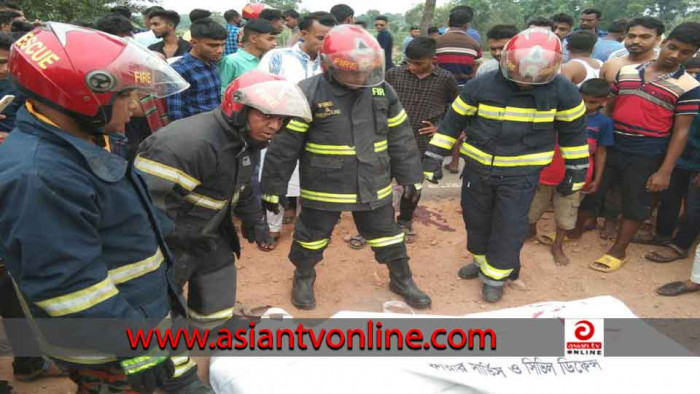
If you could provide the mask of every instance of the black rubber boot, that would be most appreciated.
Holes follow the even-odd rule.
[[[468,280],[471,279],[475,279],[478,277],[480,270],[480,266],[475,263],[471,263],[460,268],[458,272],[458,276],[462,279]]]
[[[495,303],[501,300],[503,293],[503,286],[495,286],[484,283],[482,289],[482,299],[487,302],[491,303]]]
[[[309,270],[301,270],[297,268],[294,273],[291,300],[293,305],[299,309],[308,310],[314,309],[316,305],[313,287],[316,275],[314,267]]]
[[[388,267],[390,272],[390,284],[389,286],[391,291],[403,297],[408,305],[417,309],[424,309],[431,306],[431,301],[430,297],[419,289],[413,280],[409,265],[408,264],[408,260],[401,260],[388,263]]]

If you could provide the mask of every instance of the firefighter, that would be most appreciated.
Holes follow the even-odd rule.
[[[375,39],[359,27],[352,25],[341,25],[332,29],[324,39],[320,52],[324,73],[305,80],[299,83],[312,109],[313,120],[293,119],[272,141],[266,155],[262,179],[263,205],[275,214],[286,195],[288,182],[299,159],[302,209],[296,224],[289,258],[296,267],[292,287],[292,303],[299,309],[313,309],[316,303],[314,294],[315,266],[323,257],[323,252],[342,211],[351,211],[359,232],[373,249],[377,261],[388,265],[390,276],[390,289],[405,298],[408,304],[416,308],[428,308],[431,303],[430,298],[417,287],[412,278],[403,232],[395,221],[392,203],[392,177],[402,186],[408,199],[417,200],[422,189],[421,158],[406,115],[393,88],[384,82],[384,66],[383,51]]]
[[[447,156],[462,130],[466,130],[466,139],[460,148],[466,162],[463,178],[461,203],[464,221],[468,231],[467,248],[475,261],[459,269],[459,276],[464,279],[480,278],[483,283],[482,296],[486,302],[496,302],[502,298],[505,280],[517,280],[520,268],[520,250],[529,232],[528,213],[538,183],[540,170],[551,162],[557,137],[566,166],[566,175],[557,190],[563,195],[570,195],[583,187],[588,165],[588,150],[585,133],[585,108],[576,87],[558,74],[562,56],[561,40],[548,29],[534,28],[521,32],[508,42],[504,48],[499,70],[494,70],[466,84],[440,124],[438,133],[433,136],[424,160],[424,174],[428,180],[435,183],[442,178],[442,159]]]
[[[190,320],[201,326],[216,326],[232,317],[236,291],[236,272],[234,254],[240,258],[240,246],[230,213],[234,210],[242,219],[242,235],[249,241],[267,247],[272,241],[265,220],[265,212],[255,198],[249,183],[256,164],[257,151],[267,146],[269,140],[281,128],[286,117],[292,116],[310,119],[310,110],[304,96],[296,85],[280,77],[252,70],[232,82],[226,91],[220,108],[172,123],[151,136],[141,144],[134,165],[144,175],[155,204],[174,225],[173,231],[166,236],[175,256],[175,284],[181,289],[188,281],[188,307]]]
[[[97,332],[92,320],[80,324],[81,335],[68,331],[42,329],[41,322],[48,320],[77,321],[100,318],[137,322],[148,320],[164,321],[172,313],[185,313],[167,273],[172,265],[172,259],[160,229],[144,183],[124,159],[106,149],[105,125],[110,124],[123,128],[135,106],[136,89],[161,98],[184,90],[189,85],[162,60],[141,46],[108,34],[61,23],[50,23],[20,38],[13,46],[9,61],[11,77],[28,100],[17,114],[16,127],[0,148],[0,198],[4,205],[0,212],[0,254],[13,278],[22,309],[31,322],[42,351],[68,370],[80,393],[107,392],[151,392],[164,385],[176,374],[173,360],[163,352],[126,357],[128,347],[123,328],[101,327]],[[180,393],[208,391],[192,371],[181,376]]]

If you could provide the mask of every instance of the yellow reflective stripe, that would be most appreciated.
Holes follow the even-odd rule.
[[[296,242],[300,245],[306,249],[313,250],[318,250],[323,248],[327,246],[329,242],[329,239],[323,239],[318,241],[306,242],[300,241],[296,239],[295,238],[295,242]]]
[[[114,296],[119,292],[109,277],[102,281],[82,290],[35,303],[47,312],[50,316],[57,317],[79,312],[90,308]]]
[[[424,171],[423,173],[425,178],[428,180],[433,180],[434,176],[434,173],[432,172]]]
[[[379,199],[382,199],[390,195],[391,195],[393,190],[392,185],[390,185],[378,191],[377,194]]]
[[[188,360],[185,364],[180,366],[176,366],[173,376],[173,378],[177,378],[180,377],[197,365],[196,364],[195,362],[188,358]]]
[[[202,322],[207,322],[217,320],[222,320],[231,318],[233,315],[233,307],[227,308],[217,312],[211,313],[213,314],[203,315],[197,312],[190,308],[188,308],[188,314],[191,319]]]
[[[386,140],[382,140],[384,141],[381,141],[374,143],[374,151],[378,153],[379,152],[381,152],[387,150],[388,146],[388,141]]]
[[[484,258],[480,265],[481,271],[483,274],[492,279],[499,280],[505,279],[512,273],[513,269],[508,269],[504,270],[498,269],[490,265],[486,259]]]
[[[327,155],[356,155],[355,148],[351,146],[335,145],[326,145],[311,143],[306,143],[305,150],[312,153]]]
[[[534,108],[506,107],[498,107],[480,103],[478,109],[478,116],[488,119],[502,121],[528,122],[539,123],[552,122],[556,113],[556,109],[544,111],[539,111]]]
[[[159,364],[164,361],[167,357],[163,356],[157,357],[145,356],[141,356],[130,359],[125,360],[120,363],[126,375],[131,375],[152,367]]]
[[[574,191],[577,191],[583,188],[585,182],[580,182],[582,183],[574,183],[572,187],[573,192]]]
[[[108,271],[108,274],[113,284],[121,284],[134,279],[145,275],[158,269],[164,260],[164,257],[160,248],[159,247],[154,255],[141,261],[130,264]]]
[[[486,256],[484,255],[472,255],[473,257],[474,263],[479,266],[481,266],[486,260]]]
[[[393,117],[388,119],[388,126],[391,127],[395,127],[399,125],[404,122],[407,118],[407,113],[402,109],[397,115]]]
[[[584,103],[581,101],[576,107],[566,110],[561,111],[557,111],[556,114],[555,119],[559,121],[563,121],[570,122],[579,118],[585,114],[586,109]]]
[[[279,203],[280,198],[276,195],[272,195],[264,194],[262,196],[262,200],[268,202],[275,204],[273,203]]]
[[[214,210],[221,210],[226,205],[226,201],[216,200],[203,195],[196,193],[192,192],[185,196],[185,200],[195,205]]]
[[[139,170],[154,176],[168,180],[177,184],[189,191],[194,190],[201,182],[191,176],[180,170],[157,162],[152,160],[146,159],[138,155],[133,165]]]
[[[309,124],[304,123],[296,120],[292,120],[288,123],[287,128],[294,131],[304,133],[309,129]]]
[[[461,147],[460,152],[465,155],[482,164],[503,167],[531,166],[548,165],[552,160],[554,153],[554,151],[531,154],[515,156],[493,156],[465,142]]]
[[[375,248],[384,247],[404,242],[405,234],[403,232],[395,236],[386,237],[375,239],[367,239],[367,244]]]
[[[469,105],[460,98],[462,97],[457,97],[453,103],[451,107],[454,111],[463,116],[469,116],[474,115],[477,111],[477,107]]]
[[[416,189],[417,190],[422,190],[423,186],[422,184],[414,184],[414,186]]]
[[[457,140],[449,136],[440,133],[436,133],[431,139],[430,144],[444,149],[451,150]]]
[[[177,366],[182,365],[188,362],[190,358],[186,356],[174,356],[176,357],[171,357],[171,360],[175,366]]]
[[[337,194],[317,192],[301,189],[301,197],[307,199],[317,201],[335,203],[357,203],[357,194]]]
[[[582,145],[580,146],[568,147],[560,146],[561,151],[563,159],[574,159],[589,158],[589,149],[588,145]]]

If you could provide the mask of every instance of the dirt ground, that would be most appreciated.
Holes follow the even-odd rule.
[[[688,279],[693,258],[662,265],[646,261],[642,255],[655,247],[632,245],[628,252],[631,260],[617,272],[605,274],[588,269],[588,265],[606,251],[611,242],[599,239],[598,231],[587,232],[581,240],[569,242],[564,247],[572,262],[569,266],[554,266],[548,247],[529,240],[523,249],[521,278],[525,289],[507,288],[503,300],[494,305],[481,302],[479,281],[462,281],[456,274],[460,266],[471,260],[466,250],[465,234],[459,201],[458,180],[453,176],[438,187],[429,187],[424,194],[414,227],[418,235],[417,241],[407,246],[416,283],[433,298],[433,308],[419,313],[457,315],[518,306],[545,301],[567,301],[603,295],[611,295],[620,299],[641,317],[700,318],[700,293],[673,298],[660,297],[654,293],[657,287],[670,281]],[[259,251],[253,245],[245,244],[242,260],[238,262],[238,301],[249,307],[268,305],[281,307],[296,317],[328,317],[341,310],[382,311],[383,302],[401,299],[388,290],[388,273],[385,266],[377,264],[369,247],[359,251],[350,249],[344,239],[356,233],[350,214],[343,214],[342,220],[336,228],[324,259],[317,267],[316,293],[317,307],[314,311],[300,311],[291,305],[290,296],[293,267],[286,257],[290,247],[292,226],[285,226],[280,244],[275,251],[268,253]],[[18,393],[71,393],[71,386],[67,379],[47,379],[30,384],[12,383]],[[11,380],[11,358],[0,358],[0,377]],[[553,231],[552,213],[547,213],[539,225],[540,232]]]

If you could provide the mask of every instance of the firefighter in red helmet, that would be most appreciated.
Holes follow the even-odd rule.
[[[249,3],[244,6],[242,10],[242,18],[246,20],[246,21],[254,19],[258,19],[260,14],[266,7],[266,5],[261,3]]]
[[[111,326],[95,327],[95,319],[114,319],[133,322],[163,321],[172,314],[184,313],[175,288],[169,283],[167,271],[172,268],[172,259],[142,180],[124,159],[106,150],[105,125],[110,124],[123,128],[135,106],[135,90],[161,97],[183,91],[189,85],[162,60],[141,46],[111,35],[70,25],[52,22],[25,35],[13,45],[9,61],[10,78],[28,98],[26,105],[19,110],[15,128],[0,149],[0,197],[4,203],[0,215],[0,253],[13,279],[25,315],[36,322],[33,327],[42,351],[69,371],[80,392],[151,392],[164,385],[174,374],[174,364],[165,352],[135,354],[128,346],[123,329]],[[43,329],[41,322],[58,319],[68,322],[80,322],[80,334],[69,330]],[[202,385],[193,374],[190,383]]]
[[[581,189],[584,183],[588,165],[588,150],[585,133],[585,107],[575,86],[559,75],[562,53],[560,40],[549,29],[533,28],[519,33],[506,44],[501,57],[500,70],[494,70],[466,84],[440,124],[438,133],[433,136],[423,162],[426,179],[435,183],[442,178],[442,159],[449,154],[462,130],[466,130],[466,138],[460,150],[467,163],[463,173],[462,200],[463,219],[468,230],[467,250],[473,255],[473,262],[461,268],[457,274],[464,279],[480,278],[483,283],[482,296],[486,302],[496,302],[502,298],[504,282],[518,279],[520,267],[520,251],[529,232],[528,213],[539,179],[540,170],[551,162],[557,137],[566,166],[566,175],[557,190],[563,195],[569,195]]]
[[[231,216],[233,210],[242,220],[242,234],[248,241],[266,245],[272,242],[265,220],[265,212],[255,198],[249,183],[256,165],[257,151],[267,146],[269,141],[282,127],[287,117],[311,118],[308,103],[298,87],[280,77],[257,71],[250,71],[232,82],[225,92],[220,108],[171,123],[141,143],[134,165],[143,174],[156,206],[174,225],[167,238],[175,256],[175,284],[180,289],[188,282],[188,311],[190,320],[201,326],[212,326],[221,324],[232,317],[236,291],[236,270],[233,255],[240,256],[240,247]]]
[[[405,113],[393,88],[384,81],[384,64],[383,51],[373,37],[357,26],[341,25],[332,29],[324,39],[320,52],[324,73],[299,83],[313,111],[312,119],[292,119],[273,141],[267,151],[262,176],[263,205],[272,212],[277,211],[281,196],[286,196],[288,182],[299,160],[302,210],[297,222],[289,258],[296,267],[292,287],[292,304],[301,309],[313,309],[316,303],[314,294],[315,266],[321,260],[333,229],[343,211],[352,211],[359,232],[373,249],[377,261],[388,265],[390,276],[390,289],[405,298],[409,305],[418,308],[428,308],[432,300],[414,284],[409,266],[403,232],[395,221],[392,203],[392,180],[403,186],[406,194],[418,199],[423,179],[420,155]]]

